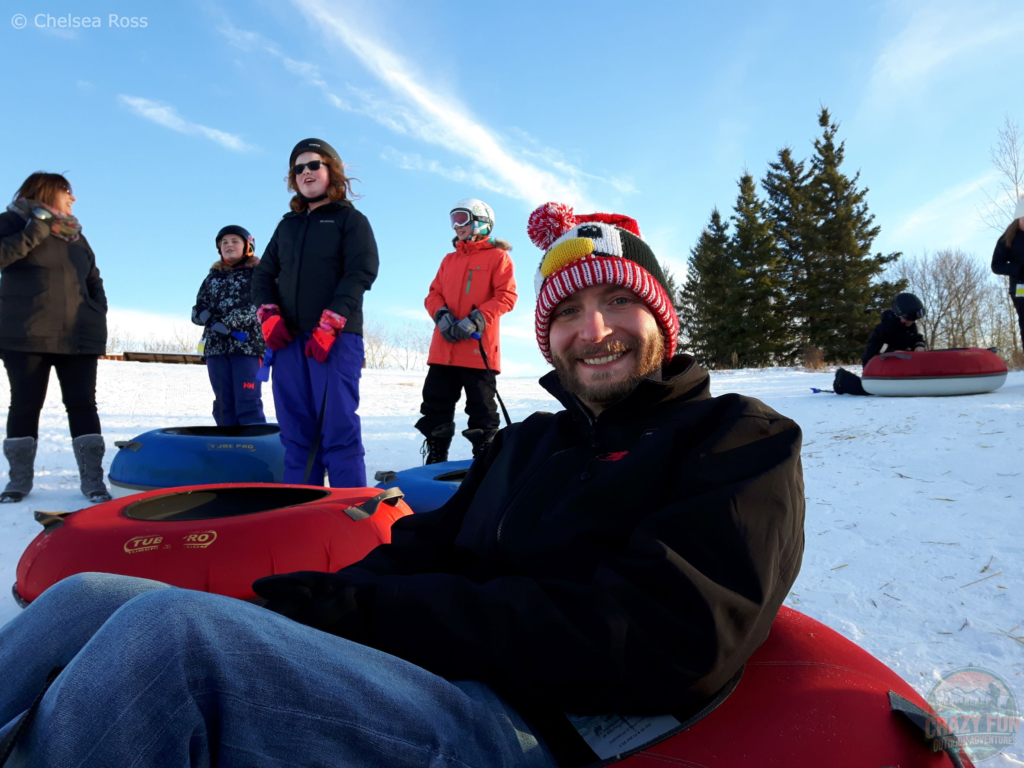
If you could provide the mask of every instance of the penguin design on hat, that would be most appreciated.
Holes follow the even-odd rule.
[[[557,305],[568,296],[593,285],[612,284],[627,288],[635,293],[653,313],[664,336],[666,361],[675,354],[678,339],[679,323],[664,274],[650,246],[642,239],[638,223],[632,218],[619,214],[599,213],[578,215],[566,204],[549,202],[539,207],[530,214],[527,231],[531,241],[545,252],[535,277],[537,296],[535,327],[538,343],[546,361],[551,362],[549,337],[550,317]]]

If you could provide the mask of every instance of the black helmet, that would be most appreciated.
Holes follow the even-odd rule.
[[[911,293],[901,293],[895,297],[892,303],[892,310],[897,317],[911,321],[915,321],[926,317],[926,311],[920,299]]]
[[[293,166],[297,157],[305,152],[313,152],[322,155],[329,155],[340,163],[340,158],[334,148],[326,142],[320,139],[314,138],[308,138],[297,143],[290,154],[289,167]]]
[[[255,242],[253,236],[243,227],[236,225],[229,225],[222,228],[218,233],[215,240],[216,247],[219,253],[219,245],[220,241],[224,236],[233,234],[239,236],[247,245],[244,257],[255,256]]]

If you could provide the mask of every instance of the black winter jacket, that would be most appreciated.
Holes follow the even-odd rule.
[[[688,356],[678,356],[665,370],[666,382],[644,381],[625,399],[592,418],[550,373],[540,381],[568,410],[536,414],[499,432],[487,456],[475,463],[451,502],[434,512],[409,516],[394,524],[391,544],[375,548],[364,560],[339,572],[357,586],[375,585],[372,600],[356,600],[370,623],[368,643],[452,680],[480,680],[492,686],[538,727],[563,766],[584,764],[595,759],[563,715],[692,713],[728,683],[764,639],[800,568],[804,542],[804,498],[798,425],[756,400],[733,394],[711,398],[708,375]]]
[[[195,305],[192,310],[192,322],[198,325],[205,325],[202,341],[204,345],[203,356],[238,354],[262,357],[265,353],[266,347],[251,297],[253,274],[260,259],[250,257],[231,267],[220,258],[215,262],[200,287]],[[241,331],[248,334],[248,339],[243,342],[211,329],[212,325],[218,322],[222,323],[231,331]],[[205,322],[201,318],[202,313],[208,310],[211,314]]]
[[[322,205],[314,210],[301,213],[291,212],[285,215],[275,231],[256,270],[253,281],[253,302],[257,307],[266,304],[276,304],[293,331],[311,332],[318,323],[324,309],[330,309],[347,319],[344,332],[362,335],[362,298],[377,276],[379,262],[376,243],[368,220],[347,199]]]
[[[1015,295],[1016,284],[1024,282],[1024,233],[1018,231],[1013,238],[1011,246],[1007,247],[1002,235],[998,240],[994,250],[991,265],[992,273],[1009,276],[1009,290],[1011,295]]]
[[[14,212],[5,212],[0,215],[0,349],[39,353],[102,355],[106,352],[107,327],[106,323],[107,301],[93,251],[82,234],[75,242],[68,242],[50,234],[48,223],[33,219],[27,223]]]
[[[912,350],[916,344],[925,344],[923,336],[918,332],[916,322],[906,327],[892,310],[885,310],[882,314],[881,322],[877,324],[868,341],[866,349],[862,358],[862,364],[866,365],[870,359],[882,352],[882,346],[887,345],[885,351]]]

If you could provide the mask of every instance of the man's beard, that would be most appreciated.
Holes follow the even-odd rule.
[[[565,355],[552,354],[552,361],[563,389],[584,401],[604,407],[624,398],[645,378],[652,372],[660,368],[664,360],[665,344],[660,330],[645,338],[632,338],[625,341],[616,341],[569,350]],[[623,379],[612,379],[612,371],[587,375],[587,381],[582,381],[577,364],[579,360],[596,358],[633,351],[634,369]]]

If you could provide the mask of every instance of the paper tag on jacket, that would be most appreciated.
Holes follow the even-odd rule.
[[[670,715],[647,717],[632,717],[616,715],[580,716],[565,714],[570,721],[596,755],[602,760],[638,750],[680,726],[680,721]]]
[[[1015,295],[1018,297],[1024,297],[1024,283],[1018,283],[1016,286],[1016,290]]]

